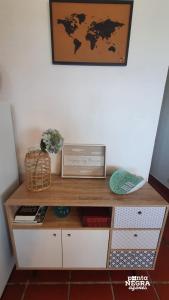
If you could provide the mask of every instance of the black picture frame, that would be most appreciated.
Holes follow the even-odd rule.
[[[83,65],[126,66],[127,66],[130,37],[133,8],[133,0],[125,1],[126,0],[121,1],[85,0],[49,0],[50,14],[51,39],[52,59],[52,64],[75,65]],[[90,8],[94,9],[94,5],[97,9],[99,15],[91,16],[91,23],[84,22],[84,17],[90,19],[83,11],[79,15],[79,5],[83,5],[81,7],[90,13]],[[89,44],[88,49],[85,50],[83,43],[79,42],[82,38],[73,38],[73,34],[81,28],[81,23],[83,27],[82,33],[85,29],[83,22],[85,23],[86,29],[85,35],[79,35],[84,38],[84,43],[86,46],[86,39]],[[119,19],[126,18],[126,23],[111,19],[111,15],[115,14],[115,9],[117,10]],[[116,39],[118,43],[117,51],[115,43],[107,49],[105,45],[111,43],[113,34],[116,35]],[[100,15],[104,9],[110,9],[104,21]],[[123,34],[120,35],[119,32],[123,26]],[[112,59],[109,59],[110,55],[107,50],[111,51]],[[72,14],[66,14],[66,11],[72,11]],[[112,55],[116,52],[117,59]],[[64,15],[65,18],[59,18],[60,15]],[[99,41],[100,48],[96,45]],[[120,15],[120,9],[122,9],[122,13]],[[107,40],[111,37],[111,42]],[[86,56],[85,52],[88,52],[88,56]],[[96,22],[97,18],[101,21]],[[102,46],[101,42],[106,43]],[[108,56],[108,60],[104,59]],[[80,50],[76,48],[79,46]],[[78,52],[78,59],[77,56],[77,50]],[[60,28],[62,28],[62,33],[60,29]],[[105,50],[100,50],[102,48]],[[117,38],[118,35],[119,41]],[[71,40],[72,46],[70,43]],[[59,29],[59,25],[61,25]]]

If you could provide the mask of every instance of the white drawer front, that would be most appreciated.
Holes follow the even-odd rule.
[[[157,246],[160,230],[114,230],[112,233],[112,237],[111,248],[114,249],[155,249]]]
[[[114,227],[117,228],[161,228],[162,226],[164,216],[166,207],[116,207],[115,210],[114,223]]]

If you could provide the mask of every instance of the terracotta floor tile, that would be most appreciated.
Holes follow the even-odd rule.
[[[117,270],[114,270],[110,271],[111,280],[114,281],[123,281],[127,280],[128,276],[132,276],[133,275],[132,271],[125,271]]]
[[[162,243],[158,256],[155,270],[151,271],[148,271],[149,274],[153,282],[154,281],[169,281],[169,258],[168,260],[169,254],[169,246],[167,246]]]
[[[26,270],[17,270],[14,268],[9,279],[9,282],[18,283],[25,283],[30,277],[32,273],[32,271]]]
[[[68,296],[68,285],[29,285],[26,291],[25,295],[24,300],[62,300],[67,300]]]
[[[10,285],[6,287],[3,294],[1,298],[1,300],[21,300],[22,295],[25,287],[25,285]]]
[[[146,290],[142,290],[132,291],[128,289],[129,288],[124,285],[118,284],[114,284],[113,287],[114,294],[115,296],[115,300],[158,300],[157,298],[154,290],[153,287],[148,287],[148,289]]]
[[[118,281],[124,281],[128,279],[128,276],[148,276],[150,281],[150,277],[147,271],[143,270],[135,270],[118,271],[112,270],[114,271],[110,271],[111,280],[115,282]]]
[[[146,270],[136,270],[135,272],[135,276],[148,276],[148,271]]]
[[[70,292],[70,300],[104,300],[113,300],[111,288],[111,285],[109,284],[103,285],[105,284],[92,285],[88,284],[90,285],[85,284],[87,285],[71,285]]]
[[[160,299],[161,300],[165,300],[169,299],[169,284],[161,284],[157,285],[154,285],[158,295]]]
[[[135,276],[140,276],[147,277],[147,279],[150,283],[151,282],[151,278],[147,270],[136,270],[135,272]]]
[[[169,215],[168,215],[166,223],[163,234],[163,238],[162,239],[164,242],[169,244]]]
[[[58,271],[52,270],[37,270],[39,271],[34,271],[30,279],[30,282],[64,282],[69,281],[69,271],[59,270]]]
[[[71,274],[71,281],[90,281],[94,282],[103,281],[110,281],[109,272],[107,271],[101,271],[101,270],[96,271],[90,270],[92,271],[83,270],[85,271],[72,271]]]

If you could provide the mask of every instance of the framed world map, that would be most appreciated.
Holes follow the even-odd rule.
[[[73,1],[67,0],[50,0],[51,39],[52,45],[52,60],[53,64],[68,64],[101,65],[127,65],[131,23],[133,6],[133,1],[112,1],[78,0]]]

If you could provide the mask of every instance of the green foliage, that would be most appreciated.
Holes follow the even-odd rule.
[[[40,146],[41,150],[45,152],[46,151],[50,153],[58,153],[61,149],[63,145],[63,138],[59,132],[58,130],[54,129],[49,129],[44,132],[43,131],[42,138],[40,144]]]

